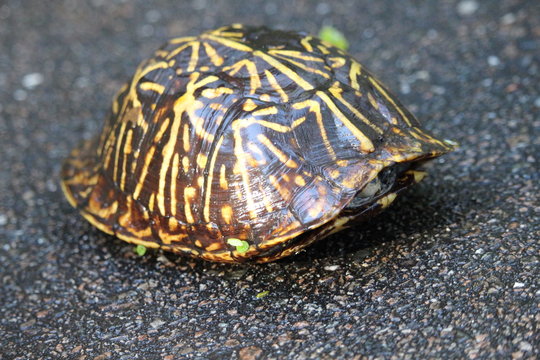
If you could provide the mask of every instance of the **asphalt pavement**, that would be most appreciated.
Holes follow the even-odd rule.
[[[540,242],[540,6],[533,0],[391,1],[156,1],[81,1],[4,0],[0,2],[0,355],[4,359],[341,359],[389,359],[466,358],[535,359],[540,355]],[[58,174],[63,159],[75,145],[99,132],[114,93],[133,72],[137,64],[170,37],[194,34],[234,22],[317,33],[324,24],[341,29],[350,43],[350,52],[389,86],[434,134],[460,142],[460,149],[429,164],[429,177],[398,199],[390,209],[368,223],[337,234],[292,257],[274,263],[258,265],[222,265],[199,261],[151,250],[139,257],[130,245],[94,229],[69,205],[60,191]]]

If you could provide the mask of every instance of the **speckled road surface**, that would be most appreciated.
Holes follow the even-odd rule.
[[[540,257],[540,8],[536,1],[311,1],[250,1],[242,8],[234,1],[4,1],[0,3],[0,359],[9,359],[230,359],[294,358],[298,359],[409,358],[537,358],[540,353],[539,263]],[[396,202],[392,208],[369,224],[338,234],[294,257],[266,265],[229,266],[206,263],[152,251],[140,258],[129,245],[92,229],[63,198],[57,181],[60,163],[74,145],[98,132],[112,95],[133,71],[136,65],[169,37],[193,34],[234,21],[315,32],[325,23],[342,29],[351,44],[350,52],[388,84],[435,134],[461,142],[461,149],[430,164],[430,177]]]

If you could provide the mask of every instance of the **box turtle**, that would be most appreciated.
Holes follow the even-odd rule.
[[[70,154],[61,169],[62,187],[68,200],[94,226],[127,242],[221,262],[269,262],[297,252],[315,241],[376,214],[389,205],[402,190],[420,180],[425,174],[416,170],[418,164],[452,150],[452,142],[438,140],[421,128],[418,121],[399,102],[382,83],[347,53],[317,38],[306,34],[239,25],[232,25],[191,37],[173,38],[139,66],[131,80],[116,95],[101,135],[83,143]]]

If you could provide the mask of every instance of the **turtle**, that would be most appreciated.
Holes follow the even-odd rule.
[[[93,226],[126,242],[217,262],[270,262],[296,253],[319,239],[369,219],[390,205],[398,194],[424,177],[419,164],[454,150],[453,141],[438,139],[422,128],[417,120],[376,77],[345,51],[307,33],[233,24],[192,36],[171,39],[138,66],[133,76],[115,95],[101,134],[77,146],[64,161],[61,172],[61,185],[67,199]]]

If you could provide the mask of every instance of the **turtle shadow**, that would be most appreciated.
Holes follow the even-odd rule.
[[[128,262],[137,262],[139,267],[150,272],[157,272],[163,274],[171,272],[173,278],[176,271],[186,271],[204,276],[215,275],[233,279],[251,274],[265,278],[266,274],[289,272],[302,271],[338,260],[343,262],[358,261],[369,256],[376,250],[388,246],[387,250],[392,252],[391,247],[400,244],[412,244],[419,239],[419,233],[423,237],[441,233],[443,228],[450,226],[459,228],[469,210],[478,205],[468,199],[468,194],[460,193],[458,189],[463,189],[459,183],[442,183],[437,184],[419,184],[396,199],[393,205],[382,213],[367,221],[332,235],[310,246],[298,254],[267,264],[244,263],[236,264],[213,263],[159,250],[149,250],[146,256],[137,256],[133,250],[133,246],[107,235],[102,235],[106,240],[100,241],[106,252],[118,257],[129,258]],[[458,194],[452,197],[447,194]]]
[[[439,234],[446,228],[460,229],[467,218],[466,214],[479,205],[469,199],[468,194],[458,192],[459,184],[440,184],[436,187],[424,184],[419,184],[413,189],[406,192],[395,201],[389,208],[373,218],[330,236],[316,243],[298,255],[280,260],[278,262],[287,263],[298,261],[327,261],[331,259],[348,259],[363,258],[369,255],[374,249],[393,244],[412,244],[421,237],[428,237],[435,234]]]
[[[356,273],[354,269],[368,258],[374,257],[374,261],[399,252],[400,246],[429,248],[443,241],[452,241],[452,233],[445,232],[448,226],[454,231],[465,228],[462,223],[468,218],[463,215],[477,205],[472,201],[467,202],[468,194],[456,192],[460,184],[449,184],[433,186],[420,184],[412,190],[401,195],[390,208],[368,221],[350,229],[339,232],[310,246],[300,253],[271,263],[259,264],[248,263],[236,264],[213,263],[159,250],[149,249],[143,257],[135,253],[134,246],[108,235],[102,234],[95,228],[87,238],[94,238],[95,243],[87,244],[91,248],[84,252],[96,253],[95,258],[107,268],[107,272],[135,285],[151,281],[166,289],[175,289],[183,287],[208,289],[200,293],[202,299],[209,297],[216,291],[231,299],[241,298],[243,306],[257,304],[257,295],[264,290],[276,297],[302,297],[317,294],[321,289],[320,281],[326,276],[329,282],[343,283],[344,271],[328,272],[327,268],[336,265],[342,269],[347,268]],[[357,284],[363,284],[371,278],[367,275],[357,278]],[[449,235],[431,240],[429,236],[442,233]],[[449,198],[448,192],[459,195]],[[106,260],[115,257],[115,262]]]
[[[185,269],[187,263],[193,271],[208,272],[218,272],[226,274],[247,273],[257,273],[262,274],[280,269],[287,269],[294,272],[294,268],[302,269],[311,267],[313,262],[327,263],[336,259],[343,259],[344,261],[357,260],[367,257],[376,249],[394,244],[411,244],[418,240],[419,236],[428,237],[432,234],[440,234],[446,227],[459,228],[466,218],[465,214],[480,205],[470,200],[470,194],[462,192],[463,187],[458,183],[447,183],[441,181],[437,184],[419,184],[396,199],[393,205],[383,212],[367,221],[332,235],[319,241],[297,254],[276,261],[272,263],[258,264],[254,263],[230,264],[210,263],[204,260],[188,258],[175,254],[163,253],[177,268]]]

